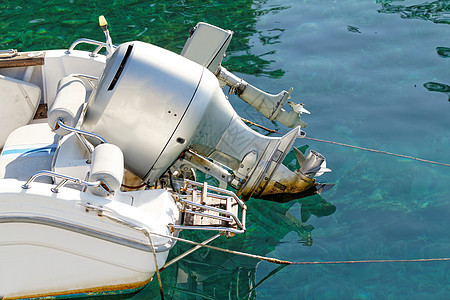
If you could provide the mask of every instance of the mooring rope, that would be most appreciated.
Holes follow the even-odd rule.
[[[433,161],[415,157],[406,155],[398,154],[381,150],[372,149],[363,147],[356,146],[348,144],[337,142],[320,139],[303,136],[302,138],[319,142],[342,146],[370,152],[389,155],[404,158],[423,162],[433,164],[450,167],[450,164]],[[244,122],[262,129],[268,132],[273,133],[283,134],[283,133],[270,129],[258,124],[243,118],[241,118]]]
[[[449,261],[450,259],[450,258],[430,258],[428,259],[389,259],[367,260],[358,260],[336,261],[323,261],[301,262],[291,262],[291,264],[296,265],[303,265],[324,264],[347,264],[368,263],[391,263],[412,262],[426,262],[445,261]]]
[[[160,290],[160,299],[163,300],[164,300],[164,295],[160,273],[157,260],[156,252],[154,248],[152,240],[150,234],[145,228],[141,228],[145,235],[148,237],[153,255],[158,282]]]
[[[252,258],[264,261],[271,263],[283,265],[309,265],[332,264],[347,264],[370,263],[384,263],[407,262],[427,262],[446,261],[450,261],[450,258],[431,258],[409,259],[387,259],[365,260],[358,260],[336,261],[303,261],[295,262],[268,257],[253,254],[232,250],[222,248],[205,244],[192,241],[177,237],[152,232],[151,234],[163,237],[170,238],[183,242],[187,243],[201,247],[209,248],[215,250],[228,253]]]
[[[156,251],[154,247],[153,242],[150,235],[155,234],[144,228],[118,217],[116,217],[110,214],[111,212],[102,207],[92,207],[92,209],[95,209],[100,217],[105,217],[115,222],[126,226],[133,229],[140,231],[147,237],[149,241],[150,247],[152,251],[155,266],[160,292],[160,300],[164,300],[164,295],[161,277],[160,274],[160,269],[158,266]]]
[[[306,139],[320,142],[338,145],[361,150],[377,153],[389,155],[419,161],[433,164],[445,166],[450,167],[450,164],[438,162],[433,161],[419,158],[406,155],[398,154],[385,151],[361,147],[332,141],[323,140],[315,138],[307,137],[303,137]]]

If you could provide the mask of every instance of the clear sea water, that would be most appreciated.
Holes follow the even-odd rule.
[[[302,118],[309,124],[305,129],[307,136],[419,157],[450,164],[450,1],[300,0],[256,0],[214,1],[210,0],[122,1],[29,1],[0,1],[0,49],[28,50],[66,48],[78,37],[103,40],[103,34],[96,23],[98,15],[104,14],[109,22],[113,41],[119,43],[131,40],[150,42],[177,52],[181,51],[190,29],[201,20],[235,32],[223,66],[260,88],[273,93],[294,86],[293,101],[302,101],[311,113]],[[296,146],[307,144],[327,157],[327,165],[334,171],[319,178],[320,182],[334,182],[337,186],[321,195],[282,204],[253,199],[249,201],[248,232],[242,236],[214,241],[213,245],[293,261],[438,258],[450,256],[450,168],[311,141],[297,140]],[[450,264],[445,262],[344,265],[317,265],[280,267],[269,263],[208,250],[200,250],[162,272],[163,289],[167,299],[450,299]],[[283,133],[289,129],[278,123],[268,121],[239,99],[231,97],[230,101],[241,116]],[[159,298],[159,291],[155,280],[132,299]],[[209,234],[188,234],[183,235],[199,241],[207,238]],[[190,247],[178,243],[172,256]],[[328,215],[334,205],[337,211]],[[286,163],[295,168],[289,158]]]

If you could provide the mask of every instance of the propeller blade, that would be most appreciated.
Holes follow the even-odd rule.
[[[302,113],[311,114],[308,110],[303,107],[302,107],[300,111]]]
[[[333,183],[318,183],[315,185],[316,191],[316,193],[320,195],[323,192],[325,192],[329,190],[335,186],[337,184]]]
[[[310,112],[306,109],[304,108],[303,103],[297,103],[290,101],[288,101],[288,104],[293,110],[294,111],[299,114],[305,113],[310,114]]]
[[[316,174],[315,177],[317,177],[322,175],[326,172],[331,172],[332,170],[326,167],[326,160],[324,160],[324,161],[321,165],[319,170]]]
[[[294,152],[300,167],[301,168],[303,166],[306,159],[305,155],[297,148],[293,147]]]

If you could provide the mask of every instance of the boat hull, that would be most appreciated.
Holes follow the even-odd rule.
[[[69,189],[62,189],[56,194],[51,192],[48,184],[34,183],[30,190],[21,189],[20,181],[12,180],[0,180],[0,266],[0,295],[5,299],[19,299],[41,297],[61,297],[66,298],[99,295],[108,295],[134,293],[145,286],[150,281],[156,270],[155,261],[149,239],[143,232],[112,220],[96,211],[89,210],[81,204],[87,203],[104,207],[112,214],[126,222],[140,224],[147,227],[152,232],[167,234],[166,228],[148,223],[144,225],[145,219],[158,219],[159,214],[153,208],[160,205],[165,212],[168,206],[156,202],[168,202],[166,192],[151,192],[151,201],[140,207],[133,207],[123,203],[128,197],[113,201]],[[168,240],[152,237],[158,268],[162,267],[167,258],[170,248]],[[131,193],[137,205],[144,200]]]

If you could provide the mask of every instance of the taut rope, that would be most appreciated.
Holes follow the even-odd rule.
[[[192,241],[177,237],[156,233],[152,232],[150,234],[173,239],[201,247],[209,248],[215,250],[232,254],[237,255],[248,257],[265,261],[272,263],[283,265],[309,265],[332,264],[346,264],[369,263],[384,263],[407,262],[427,262],[446,261],[450,261],[450,258],[431,258],[409,259],[388,259],[366,260],[358,260],[336,261],[305,261],[295,262],[262,256],[238,251],[226,249],[218,247]]]
[[[343,143],[325,140],[314,138],[304,136],[302,138],[315,141],[332,144],[347,147],[370,152],[384,154],[392,156],[400,157],[427,163],[450,167],[450,164],[446,163],[437,162],[411,156],[393,153],[381,150],[372,149],[363,147],[355,146]],[[268,132],[273,133],[283,134],[283,133],[270,129],[258,124],[243,118],[241,118],[244,122],[262,129]]]

